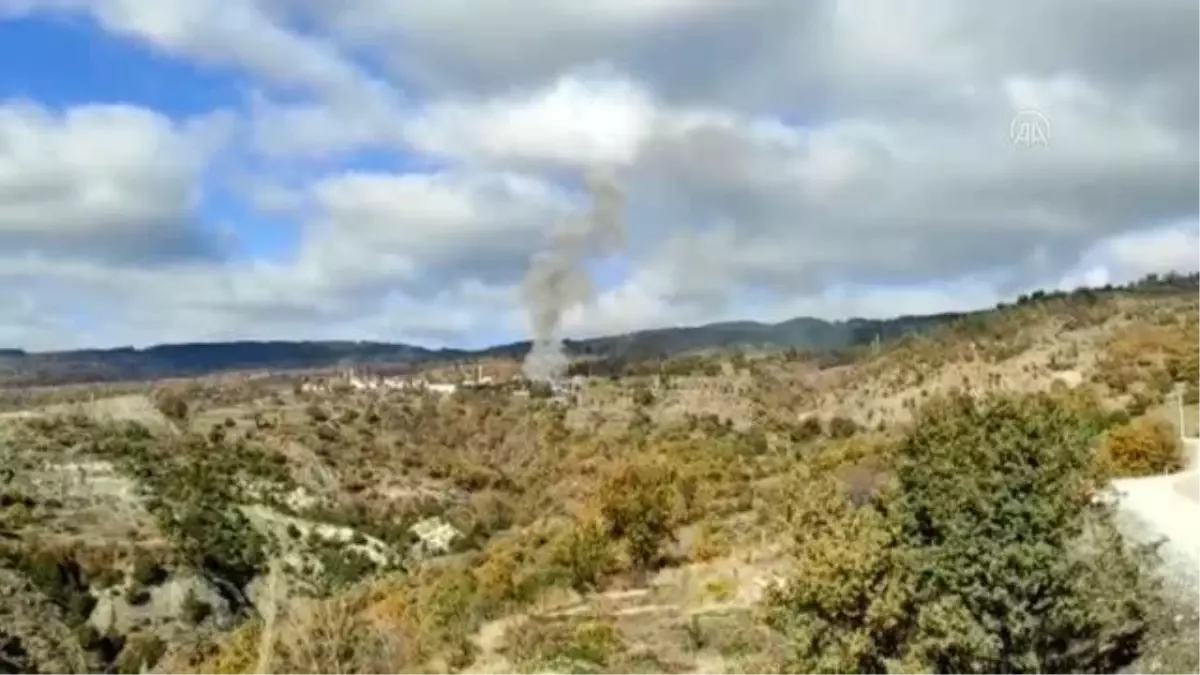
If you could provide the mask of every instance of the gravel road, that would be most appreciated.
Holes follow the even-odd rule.
[[[1168,586],[1190,597],[1196,597],[1200,590],[1200,478],[1196,468],[1196,454],[1200,444],[1196,441],[1188,441],[1188,449],[1193,459],[1188,471],[1175,474],[1112,481],[1117,507],[1117,524],[1128,539],[1140,542],[1151,542],[1165,540],[1159,551],[1163,559],[1163,573]]]

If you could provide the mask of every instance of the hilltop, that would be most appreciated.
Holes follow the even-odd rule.
[[[412,366],[492,358],[522,358],[529,350],[528,340],[471,351],[377,342],[329,341],[238,341],[175,345],[32,353],[19,350],[0,350],[0,387],[21,387],[93,382],[113,382],[199,376],[232,371],[316,370],[354,366]],[[847,321],[826,321],[816,318],[795,318],[780,323],[732,322],[638,331],[634,333],[565,341],[565,349],[571,356],[628,361],[677,356],[683,353],[719,350],[837,350],[926,329],[961,318],[955,312],[942,315],[877,319],[852,318]]]
[[[935,658],[949,636],[978,636],[944,648],[1000,671],[1022,668],[985,649],[997,610],[967,571],[988,555],[990,587],[1069,640],[1024,643],[1052,671],[1189,672],[1198,667],[1195,593],[1156,591],[1157,566],[1111,538],[1107,507],[1087,505],[1105,477],[1164,473],[1182,466],[1178,435],[1194,436],[1200,389],[1200,312],[1194,276],[1146,279],[1129,287],[1035,294],[987,311],[937,318],[917,331],[852,338],[860,345],[831,351],[786,348],[774,341],[818,334],[806,322],[650,332],[639,339],[651,355],[663,344],[685,345],[676,356],[635,359],[603,340],[573,363],[580,389],[557,396],[499,376],[493,386],[455,390],[359,390],[309,374],[49,388],[7,392],[0,420],[0,670],[66,672],[749,672],[875,670],[902,645],[915,645],[909,659]],[[938,552],[948,591],[918,588],[901,600],[870,585],[905,578],[901,562],[932,555],[905,513],[978,522],[941,522],[942,534],[968,537]],[[1063,614],[1036,615],[1045,604],[1024,604],[1030,579],[1049,585]],[[518,368],[502,349],[487,355],[489,374]],[[703,347],[695,332],[708,330],[736,348]],[[837,324],[831,332],[838,344],[864,325]],[[443,361],[412,365],[433,380]],[[894,634],[862,617],[889,616]]]
[[[227,342],[158,345],[140,349],[131,348],[99,349],[31,353],[18,349],[0,349],[0,387],[11,387],[192,377],[229,371],[296,370],[356,366],[409,366],[491,358],[522,358],[531,345],[527,340],[478,350],[434,349],[405,344],[341,341],[239,341]],[[711,350],[772,351],[793,350],[822,351],[843,350],[933,330],[938,327],[984,317],[995,307],[973,312],[832,321],[802,316],[775,324],[746,321],[714,323],[698,326],[655,329],[583,340],[566,340],[567,354],[617,365]],[[1128,286],[1077,290],[1084,295],[1123,293],[1164,293],[1197,291],[1198,276],[1169,274],[1161,277],[1154,275]],[[1040,292],[1018,299],[1017,304],[1064,295],[1056,292]]]
[[[31,353],[16,349],[0,350],[0,387],[186,377],[242,370],[296,370],[359,366],[409,366],[484,358],[523,358],[531,343],[522,341],[475,350],[433,349],[408,344],[341,341],[238,341],[232,342],[157,345],[141,349],[131,347]],[[924,329],[961,318],[960,313],[879,320],[852,319],[841,322],[802,317],[775,324],[742,321],[648,330],[583,340],[567,340],[564,347],[569,355],[634,360],[667,357],[689,352],[732,348],[756,350],[804,349],[821,350],[845,348]]]

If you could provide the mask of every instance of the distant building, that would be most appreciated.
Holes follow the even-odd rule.
[[[475,376],[464,381],[463,386],[468,388],[487,387],[491,386],[496,383],[492,376],[483,374],[483,369],[482,365],[477,365]]]
[[[362,373],[351,369],[342,371],[331,377],[315,381],[305,380],[300,385],[299,390],[304,393],[326,393],[340,389],[346,389],[365,392],[410,391],[416,392],[427,391],[444,395],[454,393],[458,385],[446,383],[431,383],[421,377],[408,378],[397,376],[387,377],[369,373]]]

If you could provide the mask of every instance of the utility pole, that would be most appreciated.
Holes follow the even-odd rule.
[[[1179,434],[1181,439],[1185,439],[1188,438],[1186,431],[1184,410],[1183,403],[1183,391],[1176,391],[1177,410],[1179,423]]]

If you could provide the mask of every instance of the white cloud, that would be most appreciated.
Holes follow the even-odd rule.
[[[542,236],[571,208],[571,198],[545,183],[516,173],[444,172],[421,174],[348,173],[320,181],[313,190],[321,215],[311,226],[299,262],[338,273],[328,280],[333,285],[352,283],[405,283],[411,292],[432,293],[459,280],[478,279],[504,284],[519,274],[530,252],[540,245]]]
[[[408,136],[418,150],[469,160],[499,160],[561,163],[574,166],[625,165],[632,162],[654,125],[656,109],[648,94],[633,83],[616,78],[591,75],[569,75],[540,90],[477,102],[438,102],[429,106],[408,123]]]
[[[620,164],[628,190],[631,272],[565,319],[569,333],[592,334],[726,318],[908,314],[989,304],[1035,287],[1124,279],[1169,268],[1196,269],[1198,188],[1197,6],[1180,0],[971,4],[946,0],[576,2],[521,0],[496,5],[450,0],[332,3],[314,0],[0,1],[0,12],[85,11],[107,30],[169,54],[250,76],[241,130],[251,135],[223,160],[251,162],[236,188],[261,210],[290,220],[300,237],[293,254],[264,262],[224,256],[228,243],[197,216],[212,158],[231,130],[221,116],[182,122],[130,106],[85,106],[61,112],[12,101],[0,107],[0,276],[23,289],[19,299],[0,305],[0,339],[33,346],[61,341],[79,302],[106,309],[99,333],[72,339],[106,343],[244,336],[468,340],[524,326],[513,289],[527,258],[579,196],[551,180],[596,164]],[[1016,147],[1009,137],[1011,116],[1023,109],[1038,109],[1052,125],[1048,147]],[[357,150],[401,159],[406,171],[339,169],[335,159]]]
[[[520,174],[475,172],[408,175],[358,172],[331,175],[315,183],[306,201],[313,206],[296,256],[277,262],[217,258],[120,259],[95,256],[89,239],[69,239],[61,252],[36,239],[27,253],[0,252],[0,285],[24,290],[20,303],[0,305],[2,336],[16,344],[49,348],[210,339],[284,339],[302,336],[363,339],[401,339],[439,342],[487,332],[503,337],[499,330],[516,298],[507,280],[519,274],[529,251],[540,243],[547,226],[574,204],[569,196],[548,184]],[[71,330],[53,329],[54,321],[27,321],[29,316],[76,317],[89,310],[103,332],[81,334],[78,321]],[[99,227],[96,237],[113,230]]]
[[[301,34],[288,26],[280,13],[272,11],[271,3],[249,0],[98,0],[3,0],[2,7],[14,16],[39,10],[85,12],[106,29],[118,35],[139,41],[170,54],[199,60],[203,63],[242,68],[274,86],[312,88],[327,94],[352,97],[366,96],[377,85],[331,41]]]
[[[1122,283],[1154,273],[1174,272],[1185,273],[1200,271],[1200,222],[1191,220],[1142,231],[1133,232],[1103,240],[1085,251],[1070,271],[1064,275],[1057,286],[1064,289],[1071,289],[1081,286],[1100,286],[1111,283]]]
[[[208,157],[224,138],[225,120],[218,116],[178,124],[155,112],[126,105],[90,105],[73,108],[59,114],[31,102],[15,101],[0,105],[0,244],[8,255],[34,251],[100,256],[154,258],[213,254],[216,241],[190,221],[190,213],[200,198],[199,175]]]

